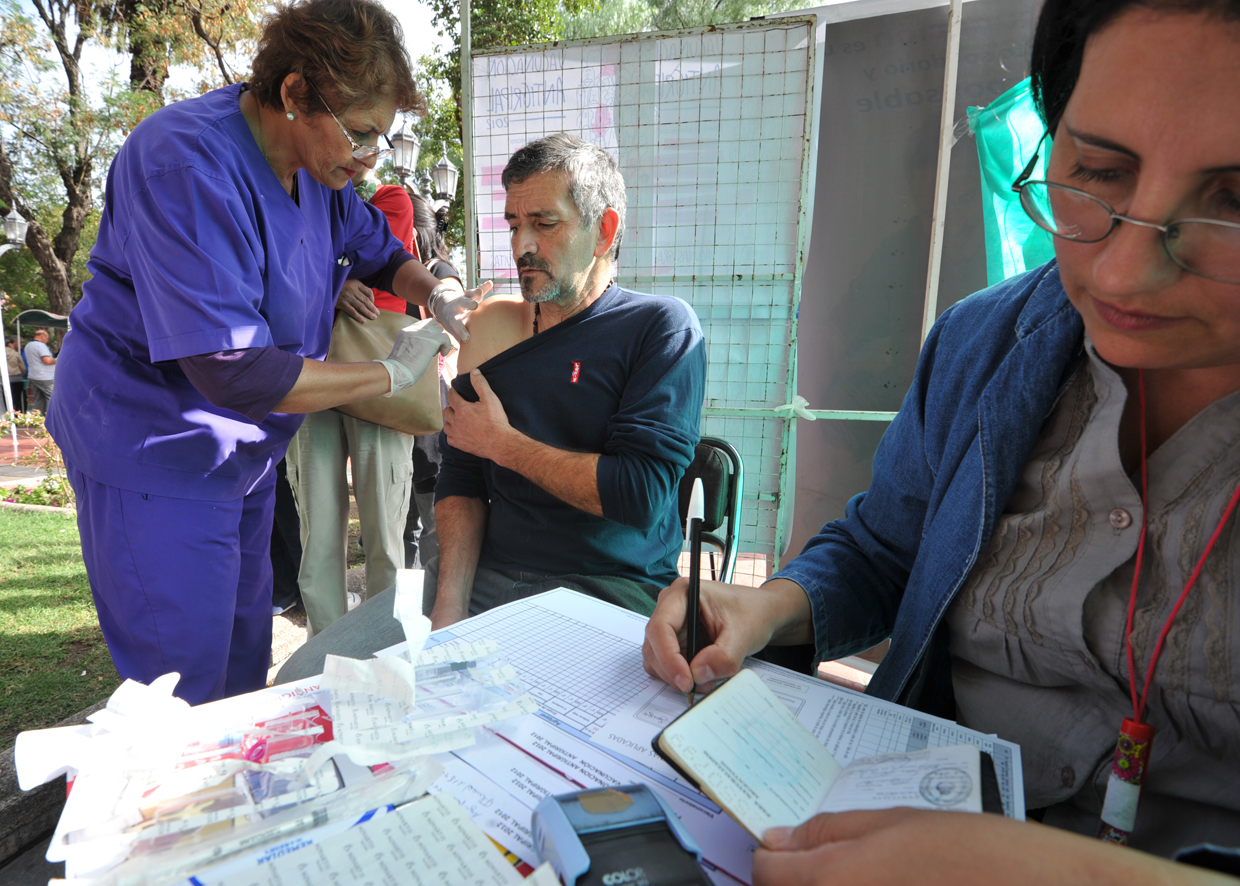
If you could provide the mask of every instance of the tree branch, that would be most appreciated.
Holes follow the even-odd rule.
[[[211,38],[203,24],[202,8],[186,3],[182,5],[190,14],[190,20],[195,32],[199,37],[211,50],[225,83],[234,83],[233,75],[226,62],[219,46],[219,41]]]
[[[25,242],[42,270],[51,308],[55,313],[66,313],[73,307],[67,284],[67,265],[56,256],[54,246],[45,229],[39,224],[30,208],[17,198],[11,187],[13,168],[11,159],[2,140],[0,140],[0,198],[9,208],[15,208],[28,223],[28,227]]]

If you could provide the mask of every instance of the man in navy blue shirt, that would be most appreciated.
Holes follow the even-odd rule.
[[[530,142],[515,153],[504,170],[505,206],[522,298],[493,298],[473,314],[445,416],[443,465],[435,493],[441,557],[428,569],[426,607],[436,629],[508,601],[559,586],[572,587],[649,615],[660,588],[674,579],[683,536],[676,506],[677,484],[694,455],[704,392],[705,360],[701,330],[694,312],[679,299],[629,292],[612,283],[613,265],[624,232],[625,188],[619,169],[605,150],[564,133]]]
[[[698,443],[705,374],[704,342],[696,314],[680,299],[629,292],[612,283],[613,265],[623,236],[626,205],[624,180],[604,149],[559,133],[528,144],[514,154],[501,176],[522,297],[497,297],[484,302],[467,320],[471,337],[463,345],[441,437],[442,466],[435,491],[440,557],[427,563],[424,608],[436,629],[503,603],[563,585],[649,615],[660,589],[677,578],[676,563],[683,542],[676,491]],[[375,596],[308,643],[280,670],[279,682],[320,673],[326,652],[361,657],[404,639],[392,613],[393,592]]]

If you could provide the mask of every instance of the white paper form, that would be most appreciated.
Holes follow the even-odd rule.
[[[505,658],[516,667],[531,694],[538,701],[541,711],[574,728],[587,732],[596,731],[626,700],[656,682],[643,671],[640,652],[647,618],[576,592],[560,589],[501,606],[430,635],[428,650],[447,641],[492,639],[498,642]],[[379,652],[381,656],[405,651],[407,644],[399,644]]]
[[[533,807],[541,798],[539,786],[554,794],[598,786],[642,782],[656,790],[677,814],[703,850],[706,861],[745,884],[751,880],[752,854],[757,845],[744,829],[695,788],[680,780],[650,749],[650,743],[622,750],[590,742],[628,699],[662,683],[646,675],[641,663],[641,650],[647,618],[572,591],[558,590],[500,607],[430,635],[427,652],[437,643],[496,639],[506,659],[517,668],[528,690],[540,703],[539,715],[511,720],[526,727],[509,731],[507,722],[489,727],[526,753],[514,756],[492,750],[481,735],[478,746],[456,753]],[[564,778],[558,789],[534,764],[539,761]],[[404,647],[397,645],[380,654],[400,653]]]
[[[569,733],[590,742],[632,698],[665,685],[644,673],[640,652],[647,618],[571,590],[558,589],[494,609],[432,634],[427,646],[450,641],[492,639],[499,643],[504,655],[518,670],[531,695],[539,702],[539,716]],[[661,785],[715,814],[720,809],[653,756],[649,738],[637,737],[631,746],[595,744],[600,750],[637,769],[642,782]],[[402,652],[405,646],[399,644],[377,654],[384,655]]]
[[[428,796],[370,822],[246,872],[235,874],[217,882],[221,886],[287,886],[306,883],[330,883],[340,886],[406,886],[450,883],[474,886],[517,886],[523,879],[450,796]]]
[[[677,777],[651,750],[653,738],[687,704],[684,696],[644,672],[640,653],[647,618],[573,591],[560,589],[501,606],[432,634],[427,646],[458,640],[496,640],[540,705],[539,718],[557,729],[541,743],[499,724],[494,727],[529,754],[584,787],[596,786],[582,772],[572,773],[547,745],[563,748],[572,739],[591,747],[596,756],[580,755],[603,772],[608,757],[661,794],[697,840],[707,860],[743,882],[750,882],[753,839],[714,803]],[[950,724],[759,662],[747,662],[819,739],[858,735],[851,753],[842,752],[839,741],[827,746],[843,765],[860,755],[971,741],[994,754],[1000,782],[1018,815],[1023,815],[1019,749]],[[405,651],[403,643],[377,653],[384,656]],[[901,730],[894,726],[903,714],[911,721]],[[522,718],[511,722],[524,725],[533,718]],[[598,786],[608,782],[596,775]]]
[[[451,754],[442,754],[437,757],[445,772],[428,790],[433,794],[448,794],[454,798],[484,833],[532,867],[537,867],[539,862],[531,831],[531,809],[482,774]]]
[[[514,746],[486,730],[481,730],[476,746],[453,751],[454,756],[502,788],[531,811],[547,796],[575,792],[585,786],[573,783]]]
[[[1016,744],[960,726],[954,722],[924,714],[901,706],[840,688],[808,676],[799,675],[754,659],[748,659],[745,666],[754,668],[765,683],[781,696],[792,691],[794,686],[807,686],[806,705],[796,714],[842,765],[847,766],[852,760],[881,754],[898,753],[970,743],[992,756],[1006,816],[1022,821],[1026,818],[1020,746]]]
[[[843,767],[862,757],[971,743],[993,757],[1005,812],[1011,817],[1024,821],[1024,797],[1019,746],[960,726],[952,722],[913,711],[751,658],[745,661],[825,747]],[[632,696],[592,739],[597,744],[621,753],[640,754],[645,765],[665,777],[677,778],[675,772],[647,749],[661,730],[687,708],[687,698],[668,684],[653,681],[645,690]]]
[[[982,813],[981,786],[975,777],[980,761],[977,746],[966,744],[926,749],[908,754],[888,754],[859,759],[842,771],[819,809],[822,813],[903,807]]]
[[[719,808],[677,776],[651,749],[655,735],[688,706],[685,696],[668,685],[649,677],[642,668],[641,650],[647,618],[564,588],[499,607],[430,635],[428,646],[453,640],[496,639],[540,705],[540,716],[638,769],[646,783],[661,785],[716,812]],[[969,743],[992,755],[1006,814],[1023,821],[1025,808],[1019,746],[960,726],[750,658],[744,664],[754,670],[844,767],[858,757]],[[402,645],[383,652],[401,652]]]

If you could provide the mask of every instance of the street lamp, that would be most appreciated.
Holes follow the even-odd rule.
[[[434,198],[437,204],[442,203],[449,203],[455,198],[459,175],[459,171],[446,156],[446,142],[443,142],[443,156],[430,170]]]
[[[2,219],[6,243],[0,245],[0,256],[12,250],[21,248],[28,229],[28,223],[16,210],[12,205],[10,212]],[[11,414],[16,410],[11,397],[10,379],[8,373],[6,360],[5,364],[0,364],[0,381],[3,385],[3,394],[0,400],[6,411]],[[15,422],[10,422],[10,429],[12,436],[15,458],[19,447]],[[0,312],[0,331],[3,331],[3,318]]]
[[[405,118],[400,129],[390,137],[393,152],[392,161],[394,170],[404,185],[408,177],[416,170],[420,149],[420,142],[413,130],[407,118]]]
[[[3,226],[5,238],[7,242],[0,246],[0,256],[12,249],[20,249],[25,239],[29,224],[17,211],[14,205],[7,215],[3,216]]]

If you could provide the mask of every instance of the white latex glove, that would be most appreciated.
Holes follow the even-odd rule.
[[[433,291],[427,306],[430,313],[442,326],[460,342],[469,341],[470,335],[463,321],[465,315],[476,309],[485,296],[492,288],[491,281],[486,281],[477,288],[469,291],[459,291],[452,288],[444,288]]]
[[[388,371],[391,378],[391,389],[385,396],[390,396],[416,383],[436,359],[439,354],[448,354],[454,347],[451,340],[440,325],[435,320],[424,320],[397,333],[392,351],[386,359],[374,361],[381,363]]]

